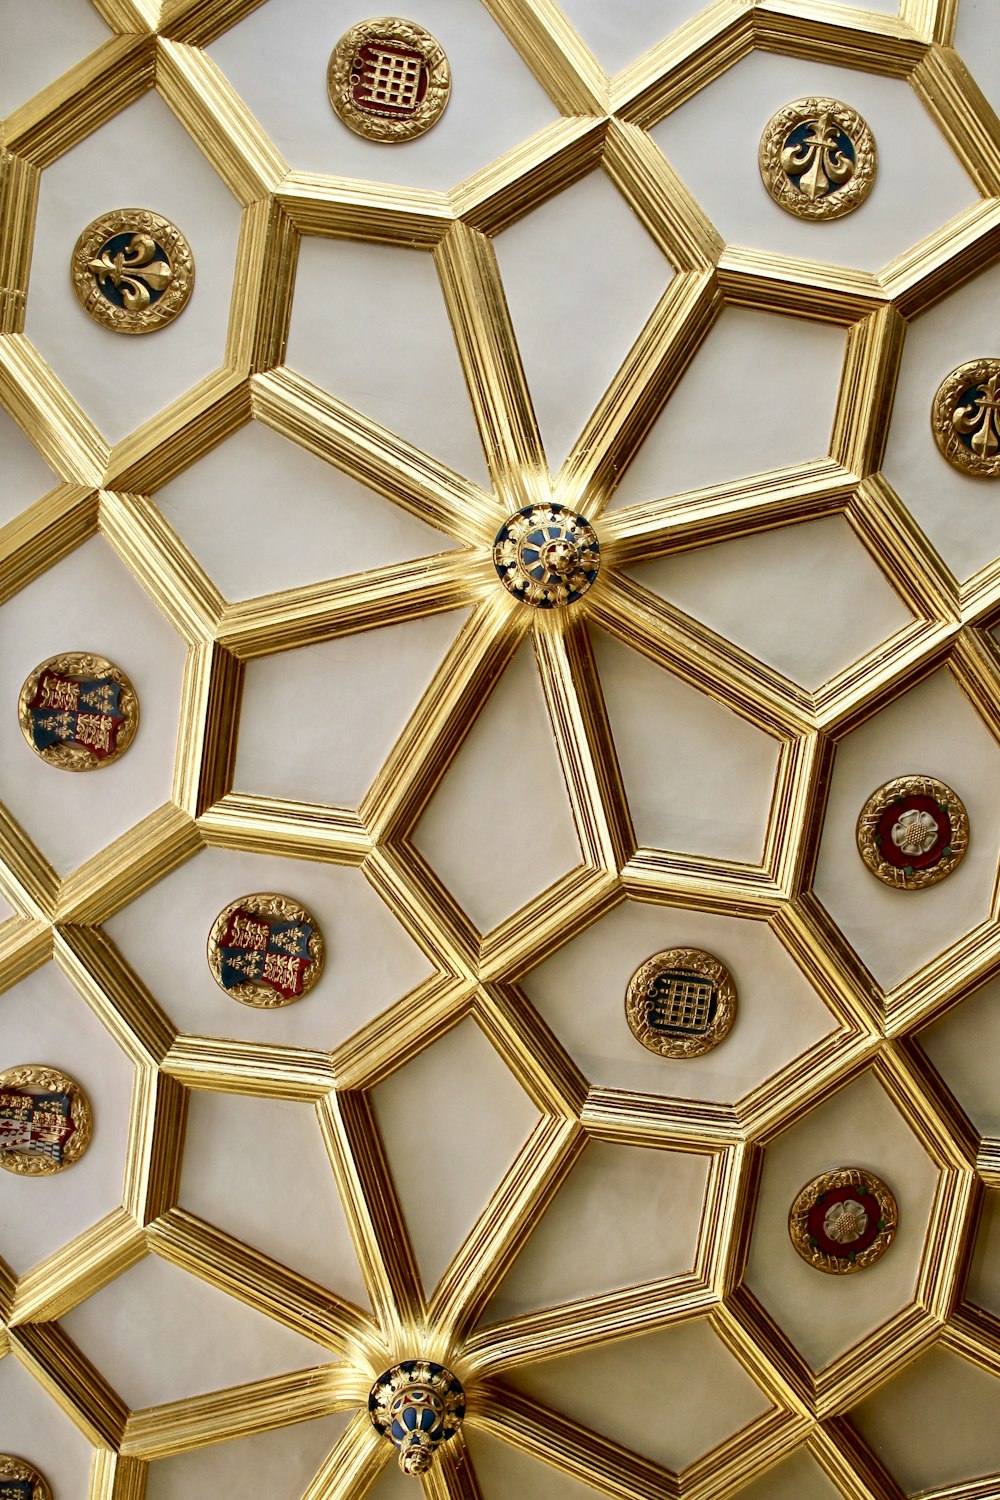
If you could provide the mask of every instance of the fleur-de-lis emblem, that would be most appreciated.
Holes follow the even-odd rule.
[[[957,432],[965,436],[971,435],[971,448],[980,458],[989,459],[995,457],[1000,451],[1000,375],[994,373],[987,380],[970,390],[971,399],[967,405],[958,406],[953,413],[952,422]]]
[[[806,122],[810,132],[799,144],[785,144],[780,157],[781,168],[791,177],[796,177],[798,190],[814,201],[847,182],[854,173],[854,162],[841,148],[837,131],[831,124],[830,113],[822,113],[817,119]]]
[[[124,306],[130,312],[139,311],[149,306],[153,292],[161,292],[171,283],[172,271],[168,262],[156,259],[157,245],[149,234],[135,233],[125,248],[111,255],[107,249],[89,263],[89,269],[100,284],[109,280],[116,288],[121,288]]]

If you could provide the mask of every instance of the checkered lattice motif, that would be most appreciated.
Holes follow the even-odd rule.
[[[418,105],[422,63],[418,56],[372,46],[367,57],[363,76],[364,86],[360,102],[400,111],[413,111]]]
[[[654,1030],[700,1034],[706,1032],[711,1020],[715,987],[711,981],[683,971],[670,971],[658,975],[650,988],[648,1016],[649,1024]]]

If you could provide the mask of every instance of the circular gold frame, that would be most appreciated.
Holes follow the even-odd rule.
[[[26,679],[19,694],[18,717],[22,734],[32,751],[49,764],[66,771],[83,772],[103,769],[113,764],[125,754],[134,739],[139,723],[139,702],[131,682],[124,672],[105,658],[90,653],[63,653],[43,661]],[[30,705],[42,676],[47,671],[83,678],[94,676],[110,677],[122,687],[119,703],[124,716],[114,753],[99,758],[84,745],[60,743],[41,749],[36,746],[32,734],[32,709]]]
[[[0,1482],[7,1480],[30,1481],[32,1485],[32,1500],[52,1500],[52,1491],[43,1476],[34,1467],[18,1456],[0,1452]]]
[[[0,1168],[24,1176],[48,1176],[63,1171],[81,1158],[89,1145],[93,1130],[93,1115],[89,1099],[75,1080],[46,1064],[23,1064],[0,1071],[0,1089],[25,1089],[29,1091],[67,1093],[71,1098],[71,1115],[75,1128],[63,1150],[61,1163],[44,1156],[21,1152],[15,1149],[0,1151]]]
[[[796,1251],[811,1266],[828,1274],[843,1275],[866,1269],[882,1257],[892,1243],[898,1228],[898,1206],[892,1192],[884,1182],[873,1174],[854,1167],[845,1167],[816,1176],[800,1190],[791,1207],[788,1221],[789,1235]],[[809,1214],[819,1198],[829,1191],[842,1187],[855,1187],[873,1197],[879,1205],[881,1226],[874,1242],[851,1258],[830,1256],[812,1240],[808,1224]]]
[[[367,140],[383,143],[401,143],[422,135],[433,126],[443,113],[450,97],[451,77],[447,58],[439,42],[428,32],[414,22],[398,17],[374,17],[354,25],[338,41],[330,58],[327,81],[331,105],[342,122],[356,134]],[[352,97],[352,70],[359,51],[365,44],[380,39],[395,41],[421,54],[428,74],[426,92],[411,116],[406,118],[382,116],[359,107]]]
[[[858,850],[867,867],[882,882],[894,888],[910,890],[928,887],[946,878],[960,863],[967,850],[970,832],[968,814],[959,796],[943,782],[926,775],[910,774],[895,778],[876,789],[866,801],[858,817],[856,832]],[[905,796],[926,796],[934,799],[947,811],[951,825],[951,840],[947,851],[933,866],[908,872],[884,859],[875,836],[884,811],[895,801]]]
[[[160,215],[145,209],[128,208],[109,211],[91,222],[80,235],[73,250],[70,272],[74,291],[84,310],[98,323],[116,333],[139,335],[157,331],[177,317],[187,304],[194,288],[195,272],[193,256],[187,240],[178,228]],[[157,301],[144,308],[131,311],[112,302],[102,293],[90,265],[111,238],[124,233],[149,235],[159,243],[168,256],[172,279]]]
[[[937,389],[931,407],[931,427],[938,449],[949,464],[961,473],[982,479],[1000,478],[1000,448],[993,458],[980,457],[962,442],[953,422],[959,398],[970,387],[980,385],[994,377],[1000,377],[1000,358],[984,357],[959,366],[948,374]]]
[[[321,976],[325,959],[325,943],[318,924],[308,909],[289,896],[271,892],[259,892],[246,895],[228,904],[214,920],[207,941],[207,960],[215,981],[227,997],[256,1008],[276,1009],[299,1002],[311,991]],[[220,941],[231,914],[240,909],[273,920],[309,923],[313,930],[307,947],[313,965],[303,984],[302,993],[284,998],[266,982],[250,980],[243,984],[230,988],[222,982],[221,969]]]
[[[658,952],[640,965],[629,981],[625,1001],[626,1020],[633,1035],[648,1050],[664,1057],[689,1058],[701,1055],[719,1045],[729,1032],[735,1019],[738,1000],[736,986],[728,969],[712,954],[696,948],[675,948]],[[645,992],[654,978],[669,969],[688,970],[711,980],[716,988],[716,1013],[708,1029],[699,1035],[670,1037],[655,1031],[649,1026],[645,1011]]]
[[[836,99],[817,96],[793,100],[775,114],[764,129],[759,146],[758,159],[761,178],[770,195],[781,208],[796,217],[811,220],[831,220],[852,212],[859,207],[871,191],[877,171],[877,150],[872,132],[863,118],[851,107]],[[810,199],[796,188],[781,163],[781,154],[790,133],[799,125],[821,114],[828,114],[841,131],[851,139],[855,153],[854,171],[846,183],[817,199]]]

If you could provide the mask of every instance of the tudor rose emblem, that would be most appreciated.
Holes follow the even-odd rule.
[[[964,805],[953,790],[933,777],[907,774],[882,785],[867,800],[859,815],[856,833],[858,849],[866,865],[882,882],[899,889],[918,889],[938,883],[955,869],[968,849],[969,819]]]
[[[895,1235],[898,1223],[898,1209],[893,1195],[884,1182],[873,1174],[856,1168],[843,1168],[817,1176],[804,1186],[793,1202],[789,1215],[789,1234],[796,1251],[813,1267],[831,1274],[846,1274],[867,1268],[884,1255]]]

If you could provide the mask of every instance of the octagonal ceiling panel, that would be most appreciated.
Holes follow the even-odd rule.
[[[22,1456],[31,1455],[37,1467],[42,1468],[56,1495],[86,1495],[91,1465],[92,1448],[86,1438],[69,1417],[13,1354],[9,1354],[0,1361],[0,1405],[3,1411],[3,1433],[6,1450]]]
[[[740,1500],[841,1500],[842,1492],[828,1477],[814,1458],[805,1451],[799,1451],[790,1458],[772,1468],[759,1480],[738,1492]]]
[[[255,1484],[273,1500],[299,1500],[347,1425],[348,1417],[341,1413],[314,1421],[281,1428],[233,1442],[220,1443],[154,1463],[150,1468],[145,1500],[191,1500],[195,1497],[238,1493],[251,1473]]]
[[[0,23],[4,36],[4,47],[0,56],[0,116],[5,116],[111,37],[111,31],[93,8],[69,3],[65,0],[38,0],[29,7],[16,0],[0,0]]]
[[[919,1042],[978,1130],[985,1135],[1000,1136],[1000,1098],[997,1093],[993,1059],[1000,1041],[1000,979],[995,978],[980,987],[945,1015],[919,1033]]]
[[[27,438],[4,410],[0,407],[0,451],[3,455],[3,464],[0,468],[0,526],[6,525],[53,487],[56,477]]]
[[[1000,1318],[1000,1192],[993,1190],[984,1194],[974,1253],[967,1278],[964,1295],[966,1301]]]
[[[483,1500],[507,1500],[512,1493],[534,1496],[544,1494],[547,1500],[593,1500],[599,1492],[562,1474],[530,1457],[512,1446],[479,1432],[469,1433],[468,1446]],[[376,1491],[376,1500],[383,1500],[382,1494]],[[398,1500],[406,1500],[401,1493]]]
[[[995,31],[995,14],[988,0],[964,0],[955,24],[954,43],[979,86],[984,92],[994,110],[1000,109],[1000,44]]]

